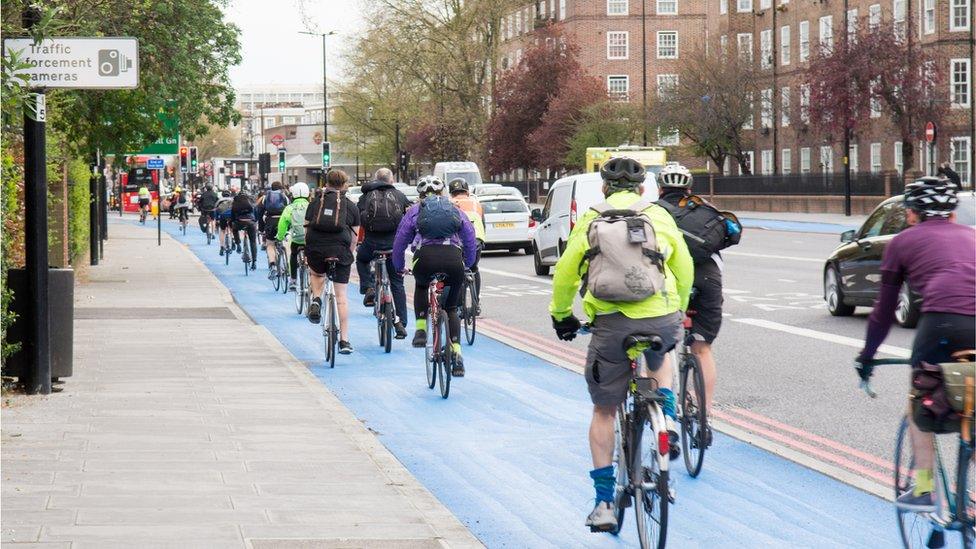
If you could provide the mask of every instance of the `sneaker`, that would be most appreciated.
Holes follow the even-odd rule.
[[[338,350],[339,354],[347,355],[353,353],[354,349],[350,342],[342,340],[340,340],[338,344]]]
[[[372,288],[367,288],[367,289],[364,295],[363,302],[364,307],[373,307],[375,304],[375,290]]]
[[[241,245],[242,244],[238,243],[234,246],[236,247],[236,251],[237,253],[241,253],[242,250]]]
[[[600,501],[586,519],[585,525],[589,527],[592,532],[601,532],[616,531],[618,528],[615,505],[613,503]]]
[[[452,377],[456,377],[459,378],[464,377],[465,373],[463,358],[460,356],[455,356],[452,368]]]
[[[907,489],[907,491],[897,498],[895,502],[896,507],[902,510],[919,513],[936,512],[936,507],[934,498],[932,492],[919,495],[914,495],[914,484]]]
[[[252,262],[251,265],[251,270],[254,271],[256,270],[256,263]]]
[[[401,340],[407,338],[407,331],[405,327],[402,322],[398,321],[394,323],[395,339]]]
[[[673,461],[680,457],[680,452],[679,435],[677,429],[677,425],[673,418],[666,416],[665,421],[669,439],[669,459]]]
[[[311,302],[309,306],[308,313],[308,319],[314,324],[319,324],[320,320],[321,312],[321,302],[320,298],[314,298]]]
[[[426,335],[426,331],[422,329],[417,329],[414,337],[412,341],[412,346],[416,348],[420,348],[425,347],[427,338]]]
[[[222,256],[224,255],[225,251],[223,246],[222,245],[219,249],[219,255]]]

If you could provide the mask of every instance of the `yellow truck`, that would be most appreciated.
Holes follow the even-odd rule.
[[[608,160],[615,157],[627,157],[641,162],[649,171],[657,172],[666,164],[666,153],[665,149],[658,147],[624,146],[617,147],[587,147],[585,172],[599,172],[601,166]]]

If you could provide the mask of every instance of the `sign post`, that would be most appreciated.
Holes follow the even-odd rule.
[[[928,164],[928,175],[935,175],[935,146],[937,138],[937,128],[934,122],[930,121],[925,124],[925,140],[928,146],[929,163]]]

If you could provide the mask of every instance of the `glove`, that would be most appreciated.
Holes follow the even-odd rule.
[[[553,327],[559,339],[565,341],[571,341],[576,337],[578,330],[582,327],[580,322],[572,313],[570,315],[561,320],[558,320],[554,317],[552,317]]]
[[[855,367],[861,380],[864,382],[868,382],[873,374],[874,366],[873,360],[863,358],[859,356],[855,361]]]

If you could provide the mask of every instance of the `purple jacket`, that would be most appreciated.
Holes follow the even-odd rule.
[[[415,237],[419,237],[420,247],[431,244],[443,244],[443,239],[426,239],[419,236],[417,226],[420,210],[420,202],[410,207],[405,213],[399,225],[394,241],[392,259],[395,272],[404,272],[405,262],[405,252],[407,247],[414,242]],[[477,244],[474,228],[465,213],[455,207],[458,213],[462,225],[460,231],[452,235],[449,240],[451,245],[457,246],[463,250],[465,267],[469,268],[476,262]]]

